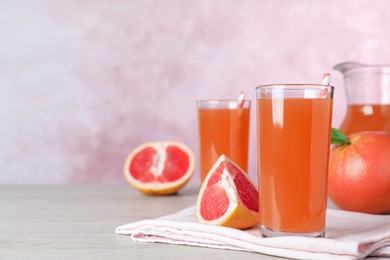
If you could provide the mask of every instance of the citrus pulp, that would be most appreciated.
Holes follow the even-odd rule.
[[[143,192],[150,195],[164,195],[176,193],[180,189],[189,181],[194,171],[195,161],[193,153],[188,147],[181,143],[177,142],[160,141],[158,142],[149,142],[141,145],[134,149],[127,158],[124,167],[124,174],[126,179],[130,185]]]
[[[258,190],[256,185],[242,169],[224,155],[221,155],[210,170],[203,183],[199,192],[196,207],[196,217],[198,222],[201,223],[217,225],[241,229],[247,229],[259,223],[259,209]]]

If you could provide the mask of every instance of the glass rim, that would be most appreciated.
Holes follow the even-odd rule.
[[[314,89],[314,90],[325,89],[334,89],[334,86],[330,85],[319,84],[303,83],[282,83],[280,84],[270,84],[258,85],[256,88],[256,90],[263,89],[282,88],[280,89],[295,90]]]
[[[235,103],[235,104],[239,102],[238,99],[199,99],[201,100],[196,100],[197,105],[199,103]],[[244,99],[243,102],[245,103],[249,103],[247,102],[251,103],[251,100],[247,99]]]
[[[346,76],[358,74],[362,73],[366,73],[367,74],[362,74],[362,76],[369,75],[374,75],[378,74],[381,75],[386,74],[390,74],[390,65],[386,65],[368,65],[361,67],[357,67],[346,70],[343,74],[347,75]]]
[[[235,99],[206,99],[202,100],[196,100],[196,105],[198,109],[216,109],[221,108],[234,109],[238,108],[239,101]],[[242,109],[250,109],[251,104],[251,100],[245,99],[244,98]]]

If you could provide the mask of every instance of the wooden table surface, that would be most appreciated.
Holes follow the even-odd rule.
[[[187,186],[178,195],[158,197],[146,196],[124,184],[125,185],[80,185],[58,186],[0,186],[0,260],[17,259],[200,259],[205,256],[209,259],[281,259],[274,257],[252,253],[187,246],[180,246],[157,243],[141,243],[132,241],[128,236],[118,235],[113,232],[117,226],[127,223],[149,218],[153,218],[173,213],[195,204],[198,188]]]

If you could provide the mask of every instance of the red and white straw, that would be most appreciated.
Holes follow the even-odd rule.
[[[245,99],[245,95],[246,95],[245,91],[241,91],[238,99],[238,108],[243,108],[244,103]]]
[[[323,79],[322,81],[322,85],[328,86],[329,85],[330,85],[331,74],[327,73],[324,73]],[[328,91],[330,91],[326,88],[322,88],[324,89],[321,89],[320,97],[326,97],[328,95]]]
[[[330,84],[331,74],[327,73],[324,73],[323,79],[322,81],[322,85],[328,85]]]

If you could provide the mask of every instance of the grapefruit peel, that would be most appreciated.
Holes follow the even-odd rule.
[[[333,202],[340,208],[345,210],[371,214],[381,214],[390,212],[390,188],[390,174],[389,160],[390,150],[390,134],[380,131],[363,131],[352,134],[347,137],[338,130],[342,134],[337,136],[338,142],[333,143],[337,145],[331,149],[329,161],[328,186],[328,193]],[[332,140],[334,138],[332,130]]]

